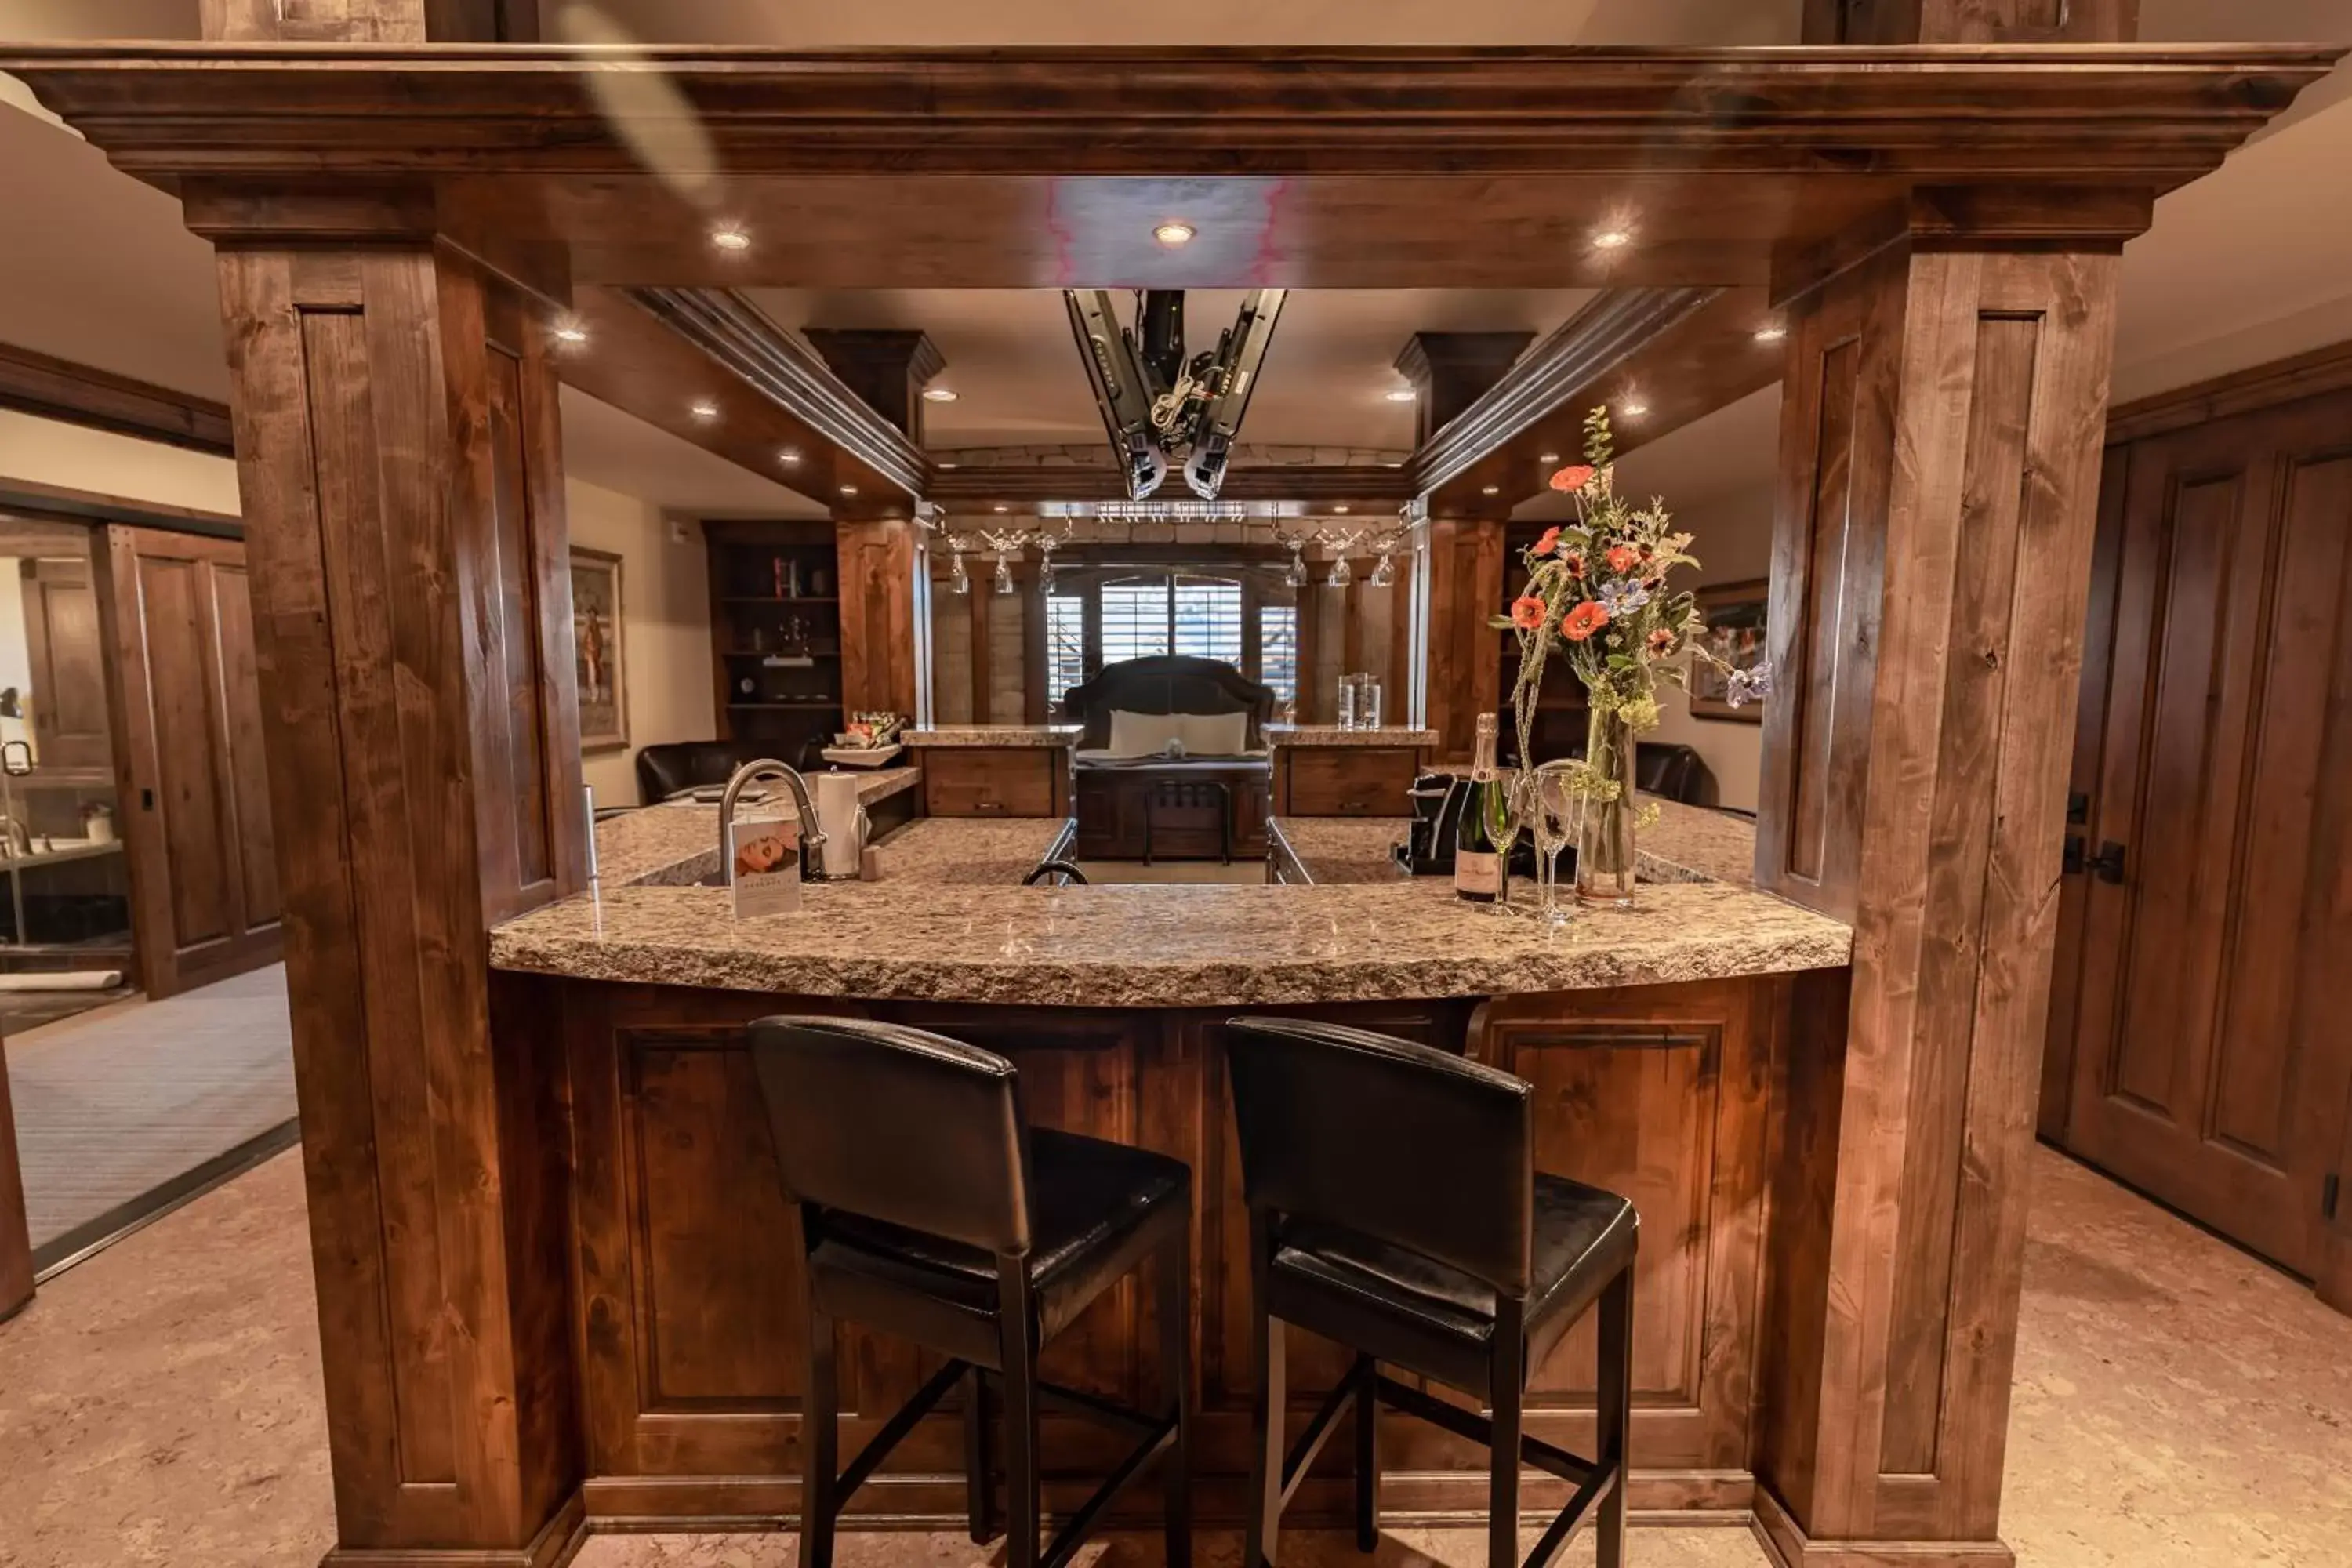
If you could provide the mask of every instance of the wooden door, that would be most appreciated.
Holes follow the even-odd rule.
[[[243,542],[115,526],[108,527],[100,604],[110,649],[121,810],[130,863],[134,943],[143,985],[151,996],[163,996],[278,960],[280,908],[265,763],[253,626]]]
[[[2084,797],[2066,900],[2076,927],[2060,945],[2080,963],[2072,990],[2071,1066],[2063,1140],[2074,1152],[2297,1272],[2316,1273],[2325,1260],[2326,1194],[2341,1152],[2352,1049],[2352,878],[2344,869],[2352,847],[2352,394],[2334,394],[2137,441],[2108,473],[2123,492],[2103,510],[2105,601],[2095,599],[2090,649],[2105,654],[2104,681],[2088,681],[2074,789]]]
[[[109,704],[96,600],[88,560],[31,559],[20,561],[22,602],[32,683],[28,714],[40,767],[46,772],[87,771],[102,776],[110,763]]]

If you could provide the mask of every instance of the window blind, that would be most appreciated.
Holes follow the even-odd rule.
[[[1085,599],[1080,595],[1055,595],[1046,600],[1047,700],[1058,707],[1066,692],[1084,682],[1084,636]]]
[[[1242,624],[1241,586],[1238,582],[1212,579],[1189,579],[1179,577],[1174,585],[1173,650],[1179,654],[1217,659],[1239,668],[1242,660]]]
[[[1163,577],[1105,583],[1101,589],[1101,658],[1106,664],[1171,652],[1171,584]]]
[[[1296,699],[1297,659],[1297,629],[1296,606],[1286,605],[1262,605],[1259,611],[1260,631],[1260,682],[1274,690],[1279,701],[1287,702]]]

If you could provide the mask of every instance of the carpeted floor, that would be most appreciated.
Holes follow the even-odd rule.
[[[296,1104],[284,966],[274,965],[157,1002],[135,1001],[95,1011],[7,1040],[6,1056],[32,1239],[36,1248],[296,1117]]]
[[[2293,1281],[2046,1150],[2038,1155],[2002,1531],[2028,1568],[2336,1568],[2352,1556],[2352,1326]],[[53,1281],[23,1317],[0,1329],[0,1563],[8,1568],[311,1568],[332,1541],[332,1516],[299,1162],[289,1153]],[[603,1536],[586,1545],[582,1568],[790,1568],[789,1537]],[[1633,1568],[1764,1568],[1767,1559],[1743,1530],[1636,1530],[1629,1554]],[[843,1537],[840,1568],[962,1568],[992,1558],[958,1536],[859,1533]],[[1391,1530],[1372,1568],[1481,1568],[1483,1533]],[[1360,1561],[1339,1536],[1286,1533],[1284,1568],[1337,1568]],[[1100,1568],[1155,1568],[1156,1539],[1133,1535],[1087,1554]],[[1201,1539],[1200,1568],[1234,1568],[1234,1538],[1216,1531]],[[1563,1562],[1590,1563],[1580,1544]]]

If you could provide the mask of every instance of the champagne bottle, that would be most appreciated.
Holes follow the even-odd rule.
[[[1454,889],[1459,898],[1491,904],[1501,896],[1505,874],[1495,821],[1501,816],[1503,780],[1497,765],[1498,715],[1489,712],[1478,716],[1474,760],[1468,788],[1458,822]]]

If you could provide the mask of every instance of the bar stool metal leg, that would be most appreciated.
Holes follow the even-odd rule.
[[[986,1545],[1001,1531],[994,1510],[993,1474],[994,1468],[986,1374],[980,1366],[971,1367],[967,1377],[964,1416],[968,1488],[968,1522],[970,1538],[974,1544]]]
[[[1251,1240],[1254,1279],[1252,1314],[1253,1363],[1252,1429],[1256,1438],[1252,1449],[1248,1516],[1242,1568],[1269,1568],[1276,1554],[1284,1481],[1286,1351],[1284,1326],[1266,1313],[1266,1268],[1272,1244],[1261,1216],[1254,1212]]]
[[[810,1353],[808,1383],[803,1409],[803,1462],[799,1562],[805,1568],[831,1568],[836,1518],[838,1397],[835,1321],[811,1304],[807,1312]]]
[[[1597,1459],[1601,1465],[1617,1467],[1616,1481],[1601,1504],[1595,1529],[1596,1568],[1622,1568],[1624,1557],[1630,1471],[1631,1381],[1633,1324],[1633,1269],[1630,1264],[1604,1291],[1599,1305],[1599,1338]]]
[[[1175,1428],[1171,1446],[1161,1460],[1164,1490],[1166,1568],[1190,1568],[1192,1558],[1190,1486],[1191,1441],[1193,1408],[1190,1323],[1191,1266],[1189,1229],[1182,1229],[1163,1247],[1159,1264],[1159,1304],[1163,1373],[1168,1381]]]
[[[1379,1387],[1376,1374],[1363,1379],[1355,1404],[1355,1518],[1357,1542],[1360,1552],[1368,1553],[1376,1550],[1379,1535],[1378,1493],[1380,1482],[1378,1444],[1379,1424]]]
[[[1490,1442],[1489,1568],[1518,1568],[1519,1491],[1524,1392],[1524,1302],[1503,1298],[1497,1301],[1490,1370],[1490,1394],[1493,1408]]]
[[[1006,1568],[1037,1568],[1040,1553],[1042,1501],[1039,1460],[1039,1401],[1034,1360],[1034,1308],[1024,1265],[1018,1259],[1000,1258],[1000,1334],[1006,1480]]]

